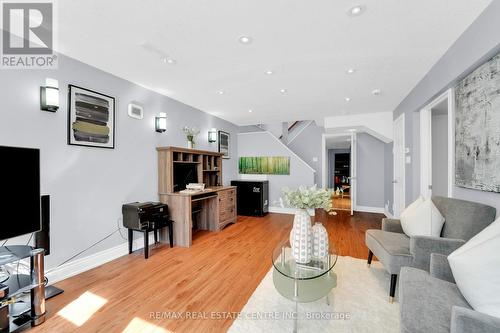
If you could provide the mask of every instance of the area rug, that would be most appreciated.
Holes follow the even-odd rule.
[[[337,263],[333,269],[337,276],[337,285],[330,294],[330,305],[326,305],[326,300],[322,299],[314,302],[298,304],[298,332],[367,332],[371,333],[382,332],[399,332],[399,304],[396,299],[392,304],[388,302],[388,294],[390,275],[384,270],[379,262],[373,262],[370,268],[366,266],[366,261],[349,257],[339,257]],[[274,287],[271,268],[231,326],[229,332],[233,333],[262,332],[293,332],[295,303],[281,296]]]

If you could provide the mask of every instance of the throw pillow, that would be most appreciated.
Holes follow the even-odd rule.
[[[445,220],[434,204],[431,199],[422,199],[421,203],[415,206],[409,211],[402,215],[400,219],[403,230],[406,235],[410,237],[415,236],[430,236],[439,237]]]
[[[419,196],[416,200],[403,210],[403,211],[400,215],[400,217],[403,217],[407,216],[417,208],[424,200],[425,199],[421,196]]]
[[[500,218],[471,239],[461,247],[448,256],[448,260],[457,285],[464,297],[474,310],[493,316],[500,318],[500,255]]]

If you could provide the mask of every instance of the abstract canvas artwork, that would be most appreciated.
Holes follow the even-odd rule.
[[[68,144],[106,148],[114,149],[115,98],[102,94],[86,89],[69,84],[69,104],[68,127]]]
[[[455,182],[457,186],[493,192],[500,192],[500,55],[497,55],[462,80],[456,88],[456,96],[455,165]]]
[[[223,154],[222,158],[226,159],[230,159],[230,134],[226,132],[222,131],[218,131],[218,148],[219,152]]]
[[[290,157],[239,157],[239,174],[259,174],[282,175],[290,175]]]

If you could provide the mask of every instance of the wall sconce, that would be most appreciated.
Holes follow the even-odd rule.
[[[159,113],[159,115],[155,117],[155,128],[156,132],[162,133],[166,131],[167,125],[167,120],[166,113],[162,113]]]
[[[213,128],[208,131],[208,141],[209,143],[213,143],[217,141],[217,129],[215,128]]]
[[[45,111],[56,112],[59,108],[59,94],[58,81],[54,79],[47,78],[45,85],[40,87],[40,108]]]

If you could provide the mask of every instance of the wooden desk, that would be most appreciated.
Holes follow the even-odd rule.
[[[174,232],[174,242],[177,246],[188,247],[192,246],[192,229],[193,225],[192,214],[192,210],[193,204],[197,202],[201,203],[201,210],[199,217],[199,229],[214,231],[219,231],[227,225],[231,223],[236,223],[237,218],[236,213],[236,186],[212,186],[204,191],[196,193],[159,193],[159,198],[161,202],[168,205],[171,219],[175,221],[173,228]]]

